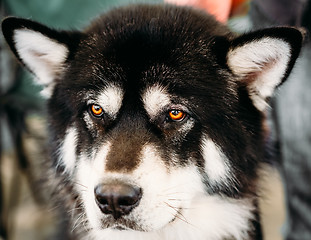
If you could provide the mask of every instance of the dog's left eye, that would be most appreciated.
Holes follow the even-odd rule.
[[[168,114],[170,119],[174,121],[181,121],[186,117],[186,113],[183,111],[175,109],[171,110],[170,110]]]
[[[100,106],[96,104],[92,104],[91,106],[90,104],[90,111],[92,115],[96,117],[100,117],[102,116],[104,112],[101,106]]]

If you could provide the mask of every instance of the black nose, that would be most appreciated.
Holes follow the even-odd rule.
[[[126,215],[130,213],[132,209],[138,205],[142,196],[141,188],[120,182],[112,182],[114,183],[101,184],[96,187],[94,191],[95,193],[95,199],[97,204],[101,210],[105,214],[110,214],[116,219],[120,218],[121,216]]]

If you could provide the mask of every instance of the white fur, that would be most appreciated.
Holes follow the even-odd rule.
[[[252,75],[256,76],[256,79],[251,79],[248,85],[250,96],[254,104],[259,110],[263,111],[267,108],[266,98],[271,96],[276,86],[280,84],[284,75],[289,62],[291,49],[288,43],[280,39],[267,37],[255,41],[249,42],[236,48],[230,50],[227,57],[229,66],[233,71],[236,74],[243,78]]]
[[[66,46],[53,40],[38,32],[32,30],[26,29],[18,29],[14,31],[14,35],[13,37],[16,44],[16,49],[20,58],[29,69],[34,73],[37,78],[37,82],[45,87],[42,93],[45,97],[50,97],[53,88],[55,77],[62,72],[63,65],[68,55],[68,50]]]
[[[77,131],[75,127],[70,127],[66,132],[63,143],[59,149],[59,153],[58,164],[64,166],[67,173],[72,174],[75,168],[76,162],[76,149],[77,135]]]
[[[140,157],[141,162],[138,168],[131,173],[124,174],[120,173],[113,173],[105,171],[105,161],[112,145],[108,142],[103,144],[102,148],[89,160],[86,155],[81,157],[76,176],[77,187],[81,194],[91,230],[88,237],[95,240],[122,240],[126,239],[131,240],[170,240],[174,239],[179,240],[218,240],[233,237],[239,240],[246,239],[247,231],[251,229],[247,222],[252,218],[253,202],[249,199],[243,199],[239,200],[207,195],[200,174],[195,166],[179,167],[166,165],[158,152],[156,147],[149,143],[144,146],[141,152]],[[146,232],[129,230],[123,231],[119,231],[112,228],[106,229],[101,229],[101,221],[105,216],[99,209],[95,202],[94,195],[94,187],[98,184],[112,179],[115,179],[133,184],[142,188],[143,195],[139,205],[128,215],[124,217],[136,222]]]
[[[120,109],[122,105],[123,97],[124,93],[122,89],[119,87],[115,85],[111,85],[107,87],[100,93],[100,94],[97,99],[97,104],[99,104],[104,110],[107,113],[112,117],[116,117],[116,116]]]
[[[221,150],[212,140],[207,137],[204,137],[202,141],[201,148],[202,154],[205,161],[205,171],[208,177],[210,182],[213,184],[219,184],[226,183],[230,178],[229,165],[228,167],[229,162],[227,158],[223,152]]]
[[[179,217],[184,220],[177,220],[167,225],[162,229],[150,232],[128,231],[121,231],[110,229],[96,231],[92,231],[90,235],[91,239],[98,240],[107,240],[111,239],[118,240],[172,240],[212,240],[231,239],[243,240],[248,239],[248,232],[251,228],[248,221],[254,219],[252,212],[254,209],[253,204],[251,199],[244,199],[238,200],[234,199],[224,198],[218,196],[196,195],[190,205],[189,210]]]
[[[90,225],[95,229],[100,227],[100,223],[99,220],[102,216],[102,214],[95,202],[94,189],[101,181],[103,177],[103,172],[105,161],[110,149],[111,143],[108,142],[104,144],[97,154],[97,160],[95,154],[93,158],[89,159],[86,155],[82,155],[80,158],[79,164],[77,168],[76,178],[77,188],[79,190],[82,197],[83,203],[86,213],[86,215]]]
[[[157,84],[147,88],[143,94],[143,97],[142,97],[145,109],[151,118],[155,117],[162,109],[171,103],[169,95],[164,87],[161,86]]]

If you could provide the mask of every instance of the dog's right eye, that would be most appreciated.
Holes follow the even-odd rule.
[[[93,116],[98,118],[102,117],[102,116],[104,112],[101,106],[100,106],[96,104],[92,104],[91,106],[90,104],[89,110],[90,108],[90,112]]]
[[[186,116],[186,113],[183,111],[174,109],[170,111],[169,110],[168,116],[169,114],[169,117],[172,121],[179,122],[183,120]]]

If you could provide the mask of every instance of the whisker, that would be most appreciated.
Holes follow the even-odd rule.
[[[83,217],[84,219],[85,214],[81,214],[77,219],[73,225],[71,232],[73,232],[83,221]],[[82,221],[80,221],[81,219],[82,217]]]
[[[82,192],[88,192],[88,190],[79,190]]]
[[[177,215],[175,215],[175,217],[184,222],[190,225],[191,225],[187,220],[182,218]]]
[[[70,213],[78,210],[82,210],[85,208],[81,207],[78,207],[74,208],[70,210],[67,211],[67,213]]]
[[[168,206],[176,211],[176,213],[180,215],[184,218],[184,221],[188,223],[188,222],[184,216],[180,211],[180,208],[175,207],[170,204],[166,202],[165,201],[166,206],[167,204]],[[175,216],[177,217],[178,215]]]
[[[174,198],[170,198],[167,200],[172,201],[184,201],[186,199],[182,199],[178,198],[180,199]]]
[[[82,223],[83,226],[85,231],[87,232],[88,231],[92,228],[88,227],[87,227],[86,223],[87,225],[88,221],[86,217],[85,217],[84,221]],[[85,212],[84,215],[86,216]]]
[[[52,207],[47,210],[49,212],[53,212],[59,208],[60,208],[60,205],[55,205],[57,206]]]
[[[88,189],[88,187],[78,182],[72,182],[74,183],[87,189]]]
[[[179,211],[182,209],[187,209],[185,208],[178,208],[171,205],[166,202],[165,203],[166,205],[175,210],[177,214],[175,214],[177,215],[171,214],[175,217],[191,226],[197,229],[199,228],[194,225],[188,222],[188,221],[184,215]]]

